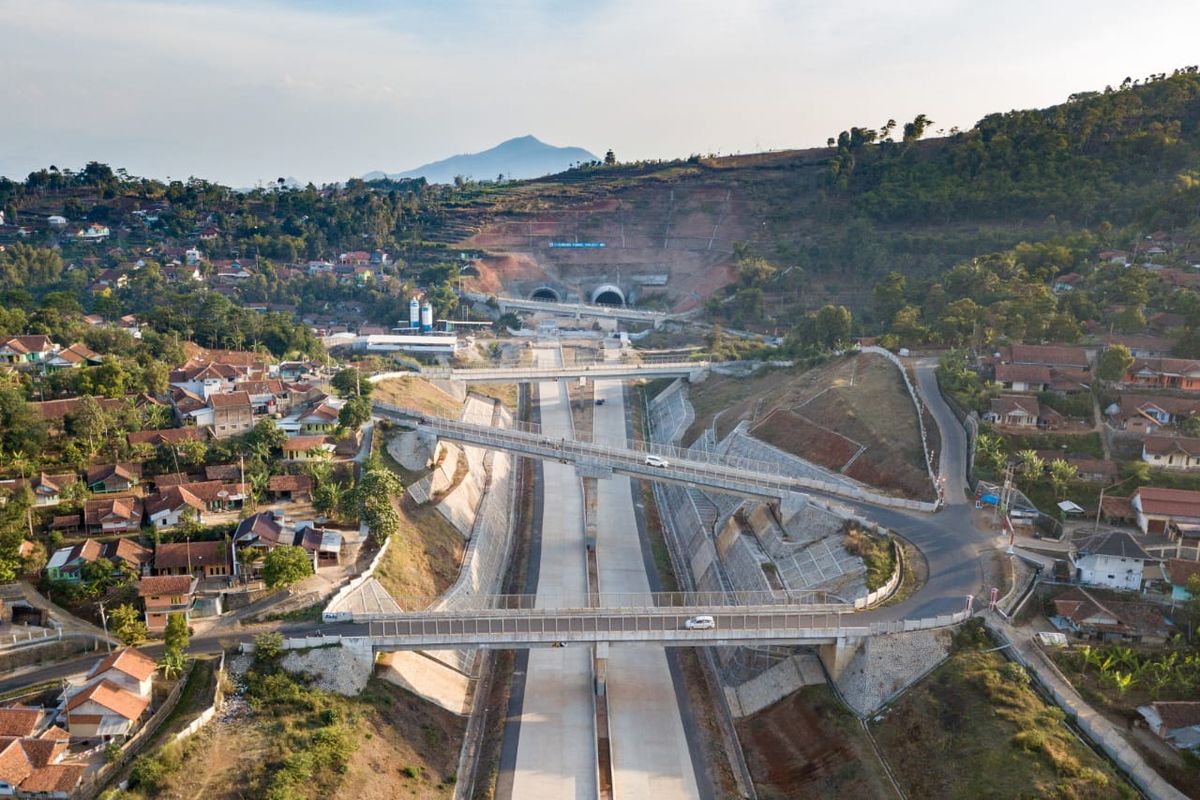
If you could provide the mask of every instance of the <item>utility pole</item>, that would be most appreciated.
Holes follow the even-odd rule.
[[[105,640],[107,651],[110,654],[112,649],[107,627],[107,621],[103,600],[99,604],[103,628],[105,635]]]

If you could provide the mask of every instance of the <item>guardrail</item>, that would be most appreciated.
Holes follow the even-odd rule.
[[[614,610],[671,609],[696,607],[732,609],[739,608],[786,607],[851,612],[854,606],[839,598],[822,591],[803,591],[772,590],[768,591],[686,591],[631,593],[600,593],[594,596],[587,593],[473,595],[470,600],[451,609],[439,609],[439,613],[471,616],[491,611],[536,611],[596,608]],[[418,609],[428,609],[439,599],[426,596],[394,597],[401,607],[414,609],[413,614],[425,613]],[[362,621],[370,616],[356,615],[355,620]]]

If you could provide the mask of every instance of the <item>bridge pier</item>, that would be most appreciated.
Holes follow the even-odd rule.
[[[606,672],[608,656],[608,642],[598,642],[595,646],[593,650],[595,693],[598,698],[602,698],[606,696]]]
[[[833,644],[822,644],[817,647],[818,655],[828,674],[835,682],[839,680],[847,667],[863,646],[867,645],[868,637],[839,637]]]

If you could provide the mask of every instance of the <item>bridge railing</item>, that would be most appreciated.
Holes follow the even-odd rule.
[[[853,605],[835,596],[822,591],[772,591],[693,592],[685,591],[637,593],[619,593],[601,592],[598,596],[585,593],[479,595],[469,597],[452,609],[441,609],[439,613],[472,615],[481,611],[498,610],[564,610],[579,609],[593,611],[597,608],[620,610],[669,609],[702,607],[727,609],[777,607],[802,608],[816,612],[853,612]],[[403,610],[419,613],[433,606],[437,599],[426,596],[399,596],[394,598]]]

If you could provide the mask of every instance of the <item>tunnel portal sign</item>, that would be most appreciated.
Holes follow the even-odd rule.
[[[603,242],[556,242],[552,241],[548,243],[550,248],[602,248],[607,245]]]

